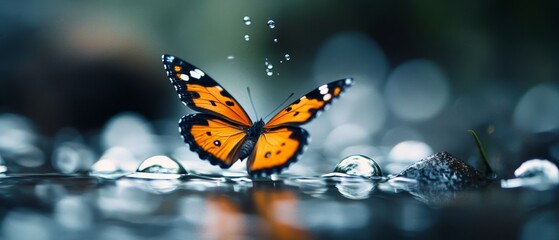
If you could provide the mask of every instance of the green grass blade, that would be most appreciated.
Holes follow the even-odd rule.
[[[488,175],[492,175],[493,173],[493,171],[489,164],[487,157],[487,156],[483,147],[480,140],[475,132],[476,131],[470,130],[467,131],[474,137],[476,143],[482,159],[485,165],[488,172]]]

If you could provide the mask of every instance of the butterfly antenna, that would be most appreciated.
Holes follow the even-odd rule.
[[[259,120],[257,112],[254,104],[253,101],[251,94],[250,89],[251,88],[247,87],[247,90],[250,102],[256,117],[256,121],[258,121]]]
[[[272,111],[263,118],[265,119],[269,117],[269,115],[270,115],[275,112],[289,100],[294,94],[295,93],[291,93],[285,100]]]

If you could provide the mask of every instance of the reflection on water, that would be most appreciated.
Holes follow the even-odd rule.
[[[533,208],[555,208],[559,195],[556,191],[546,191],[546,201],[526,201],[531,192],[511,192],[493,185],[489,187],[492,197],[483,197],[487,202],[479,202],[483,192],[476,192],[434,189],[427,187],[418,187],[418,181],[401,177],[389,178],[380,176],[366,178],[340,173],[332,173],[315,177],[303,177],[287,175],[255,179],[236,176],[139,172],[126,174],[118,178],[106,178],[102,176],[10,174],[1,179],[0,197],[2,217],[2,239],[73,239],[86,232],[92,239],[118,237],[122,239],[151,239],[155,238],[176,239],[284,239],[326,239],[347,237],[378,238],[413,236],[436,237],[435,233],[442,230],[449,224],[490,224],[491,228],[505,230],[510,226],[483,218],[504,211],[503,207],[491,207],[479,208],[484,205],[492,206],[504,200],[516,202],[511,210],[505,206],[507,213],[521,216],[528,215]],[[538,218],[514,218],[514,224],[523,226],[522,235],[530,234],[537,229],[544,229],[554,236],[548,225],[534,225],[549,217]],[[464,217],[463,211],[474,211],[476,217]],[[470,232],[468,236],[480,236]]]

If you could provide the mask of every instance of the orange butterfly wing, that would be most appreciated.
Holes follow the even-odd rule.
[[[347,78],[331,82],[321,86],[305,95],[299,99],[295,101],[279,112],[271,119],[266,123],[265,128],[273,128],[288,125],[294,125],[296,126],[304,124],[316,117],[318,113],[327,107],[334,99],[338,98],[345,89],[353,84],[353,80],[351,78]]]
[[[309,135],[303,128],[287,126],[268,130],[264,129],[264,133],[260,135],[252,152],[247,163],[247,170],[250,175],[269,175],[275,172],[279,172],[290,164],[297,161],[299,156],[302,154],[309,141]]]
[[[183,117],[179,123],[180,132],[185,142],[189,145],[191,150],[198,153],[200,158],[208,160],[214,165],[218,165],[222,168],[228,168],[239,159],[240,149],[247,136],[246,129],[232,124],[219,118],[219,117],[207,114],[191,114]]]
[[[247,168],[250,175],[268,175],[274,172],[279,172],[290,164],[297,161],[299,157],[303,152],[309,141],[309,134],[303,129],[298,126],[308,122],[317,116],[318,113],[323,110],[347,88],[353,84],[353,80],[350,78],[331,82],[321,86],[295,101],[279,112],[263,126],[263,132],[260,136],[248,161]]]
[[[212,78],[196,67],[177,57],[169,55],[163,55],[162,60],[169,79],[174,86],[182,102],[190,108],[199,112],[213,114],[221,117],[235,123],[248,127],[252,125],[250,118],[241,106],[227,91]]]

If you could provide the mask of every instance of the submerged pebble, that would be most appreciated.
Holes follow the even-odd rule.
[[[362,177],[366,177],[368,178],[376,176],[382,176],[382,171],[378,164],[372,159],[362,155],[352,155],[345,158],[338,163],[335,168],[334,172],[344,173],[349,175]]]

